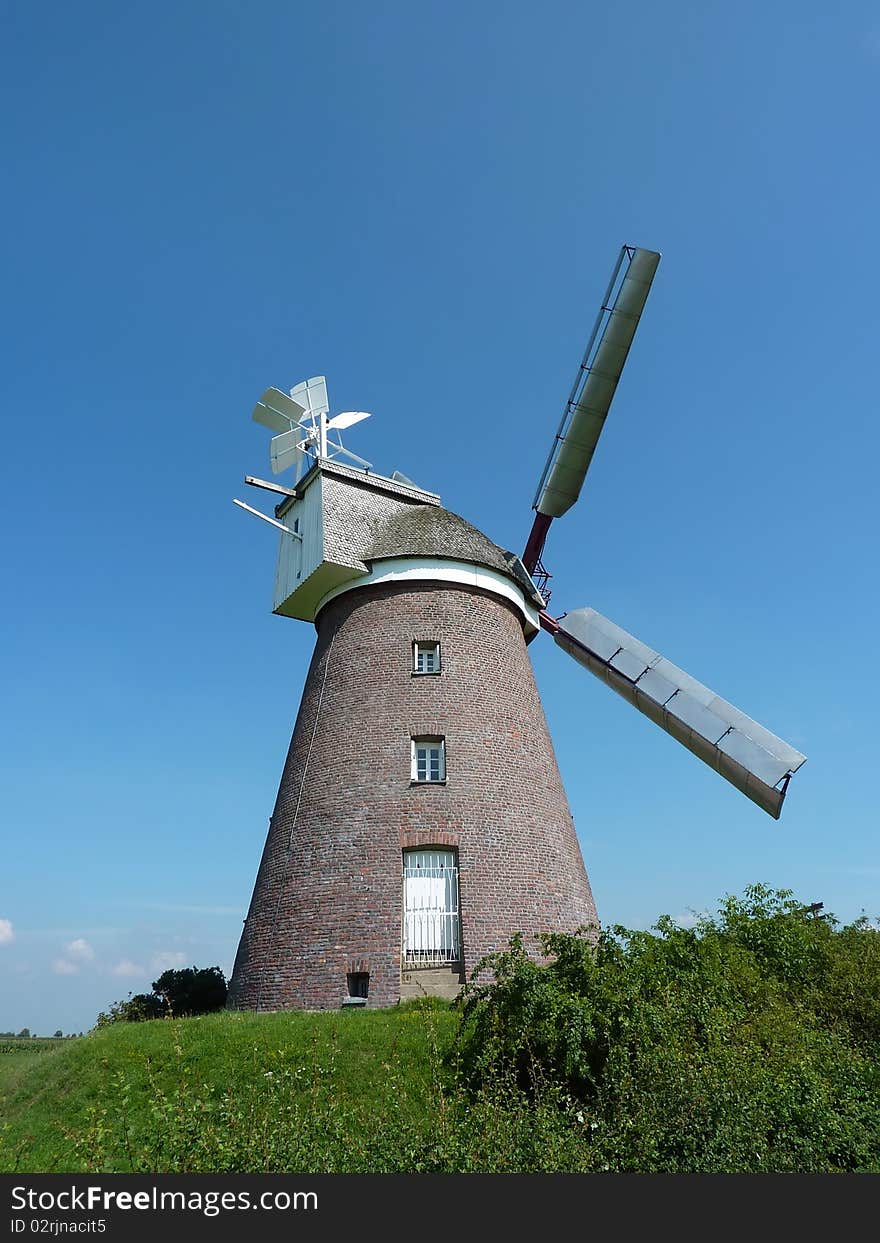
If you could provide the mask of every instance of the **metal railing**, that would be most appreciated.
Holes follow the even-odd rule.
[[[428,965],[458,962],[460,957],[460,928],[458,894],[458,870],[453,866],[417,866],[404,867],[403,953],[405,961],[411,964]]]

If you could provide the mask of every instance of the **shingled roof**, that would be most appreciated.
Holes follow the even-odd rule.
[[[475,527],[453,512],[436,505],[416,504],[406,506],[391,514],[374,534],[369,547],[362,554],[364,561],[371,561],[399,557],[424,557],[453,559],[491,568],[513,580],[532,604],[539,608],[543,607],[543,602],[517,556],[499,547]]]
[[[441,506],[439,496],[415,485],[322,461],[310,470],[274,511],[281,522],[289,521],[292,506],[302,504],[295,521],[301,548],[307,550],[305,563],[294,553],[291,540],[281,542],[276,580],[274,612],[313,621],[328,595],[356,583],[379,562],[401,559],[444,560],[484,567],[511,580],[532,607],[541,610],[545,605],[518,556],[499,547],[463,518]]]

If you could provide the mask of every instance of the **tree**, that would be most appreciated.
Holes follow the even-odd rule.
[[[18,1033],[18,1038],[25,1039],[31,1039],[31,1033],[29,1028],[25,1027]]]
[[[227,995],[227,986],[224,974],[217,966],[201,969],[195,967],[166,971],[153,984],[151,993],[132,995],[127,1000],[114,1003],[109,1010],[98,1015],[96,1026],[101,1028],[117,1022],[135,1022],[167,1017],[187,1017],[223,1009]]]
[[[54,1034],[53,1038],[58,1039],[63,1039],[63,1032],[61,1029],[57,1029]]]
[[[155,994],[163,1000],[168,1012],[177,1016],[204,1014],[222,1009],[226,1003],[227,987],[225,977],[218,966],[201,969],[195,967],[166,970],[152,986]]]

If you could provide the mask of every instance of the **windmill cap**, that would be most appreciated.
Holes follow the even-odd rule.
[[[490,568],[510,578],[533,605],[542,609],[543,601],[517,555],[499,547],[478,529],[455,513],[438,505],[409,505],[390,515],[376,530],[368,548],[363,554],[364,561],[371,562],[402,557],[418,557],[456,560]]]

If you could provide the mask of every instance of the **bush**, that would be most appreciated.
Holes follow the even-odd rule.
[[[180,1017],[209,1013],[224,1008],[227,995],[227,983],[219,966],[201,969],[195,967],[166,971],[152,984],[152,993],[130,995],[128,1000],[114,1003],[109,1010],[98,1015],[96,1027],[101,1028],[115,1022],[136,1022],[173,1016]]]
[[[468,987],[456,1053],[463,1082],[472,1094],[484,1093],[490,1084],[511,1075],[521,1096],[540,1105],[554,1092],[559,1109],[578,1121],[582,1148],[579,1168],[639,1171],[719,1172],[880,1170],[880,1067],[876,1045],[880,1021],[880,934],[864,920],[839,930],[833,918],[818,918],[786,892],[753,885],[742,899],[727,897],[716,918],[704,917],[692,928],[681,928],[664,916],[650,933],[612,927],[593,941],[583,936],[547,936],[541,945],[552,961],[543,967],[528,957],[520,937],[484,964],[495,980]]]
[[[227,985],[224,974],[218,966],[198,970],[194,967],[175,970],[166,970],[152,986],[155,994],[162,999],[168,1012],[179,1017],[210,1013],[221,1009],[225,1006],[227,995]]]

